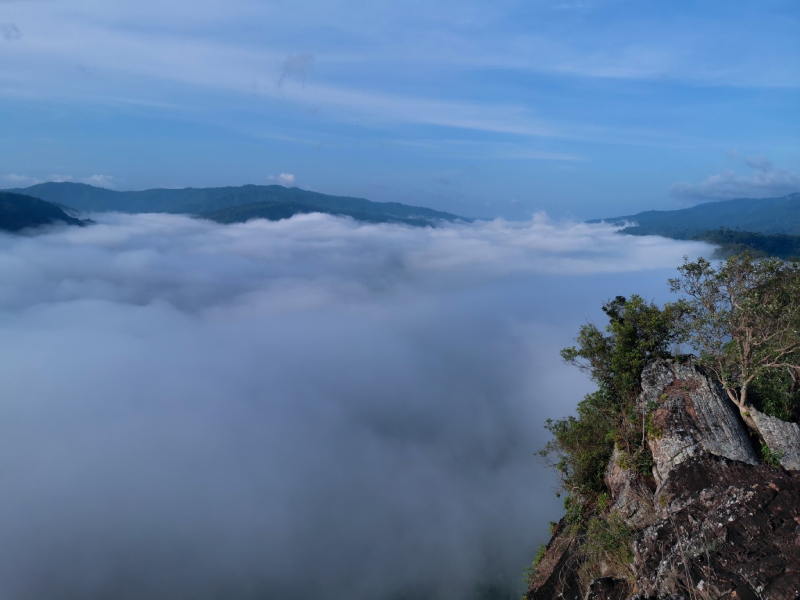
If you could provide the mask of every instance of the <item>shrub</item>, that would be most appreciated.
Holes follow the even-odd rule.
[[[584,540],[581,548],[584,561],[579,570],[579,575],[584,588],[588,588],[588,583],[600,576],[611,576],[622,578],[631,579],[633,575],[630,566],[633,561],[632,545],[634,537],[634,532],[624,521],[618,513],[612,512],[606,517],[597,516],[592,518],[587,522]]]
[[[779,370],[770,370],[755,378],[750,389],[750,396],[756,408],[768,415],[787,421],[800,421],[800,389],[798,389],[796,376],[793,369],[781,369]]]
[[[670,346],[679,339],[675,325],[681,309],[677,305],[664,309],[635,295],[629,299],[619,296],[602,307],[609,320],[604,332],[592,323],[582,326],[574,346],[563,350],[561,354],[564,361],[586,372],[597,385],[598,390],[588,395],[578,404],[577,415],[558,420],[547,420],[546,427],[554,437],[540,453],[561,477],[561,490],[569,494],[572,504],[586,504],[590,513],[598,496],[605,491],[604,472],[615,445],[623,451],[625,461],[635,470],[646,474],[652,467],[652,458],[643,439],[647,432],[646,416],[636,411],[636,399],[640,391],[640,380],[643,369],[653,360],[670,356]]]

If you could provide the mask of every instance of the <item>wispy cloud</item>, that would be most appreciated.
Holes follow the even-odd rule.
[[[268,177],[268,181],[281,185],[285,187],[294,187],[296,184],[296,178],[294,174],[282,173],[276,176],[272,175]]]
[[[753,198],[776,197],[800,191],[800,176],[782,169],[775,168],[767,156],[763,154],[751,157],[743,157],[736,151],[727,153],[729,157],[738,159],[756,172],[749,176],[741,175],[731,170],[725,170],[718,174],[710,176],[700,183],[678,182],[672,185],[671,192],[676,198],[692,201],[713,200],[723,200],[737,198]]]
[[[35,184],[39,182],[37,179],[24,175],[11,173],[4,176],[3,179],[15,185],[31,185]]]
[[[114,187],[116,182],[114,177],[109,175],[96,174],[82,179],[81,182],[84,183],[100,187],[110,188]]]

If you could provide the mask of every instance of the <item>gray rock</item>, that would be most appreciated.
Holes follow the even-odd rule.
[[[779,461],[784,468],[794,470],[800,470],[800,428],[797,424],[784,421],[760,412],[750,406],[748,410],[764,441],[772,453],[779,457]]]
[[[620,466],[621,452],[616,447],[606,468],[604,479],[614,503],[611,508],[621,515],[626,524],[635,529],[640,529],[653,521],[655,517],[655,512],[653,504],[653,494],[640,475]]]
[[[698,453],[703,452],[754,465],[759,463],[738,411],[714,379],[706,375],[692,358],[680,363],[670,359],[656,361],[644,370],[642,377],[642,393],[639,399],[640,409],[652,415],[652,423],[659,433],[650,437],[649,442],[654,461],[653,473],[659,485],[664,483],[672,469]]]

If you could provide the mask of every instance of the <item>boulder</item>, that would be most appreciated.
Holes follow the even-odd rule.
[[[757,426],[764,441],[772,453],[777,456],[780,463],[784,468],[792,470],[800,470],[800,428],[797,424],[784,421],[764,414],[749,406],[750,416]]]
[[[642,377],[642,393],[639,399],[639,409],[651,416],[656,433],[650,436],[649,443],[654,459],[653,473],[659,485],[663,485],[673,468],[697,454],[702,452],[754,465],[759,461],[738,411],[719,385],[701,369],[694,359],[688,358],[682,361],[670,360],[658,360],[644,370]]]

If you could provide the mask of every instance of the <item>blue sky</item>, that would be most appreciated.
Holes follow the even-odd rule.
[[[795,0],[767,2],[427,0],[423,1],[295,0],[291,1],[221,0],[0,0],[0,187],[21,187],[45,180],[85,181],[118,189],[232,185],[277,182],[325,192],[425,205],[465,215],[522,219],[541,209],[556,218],[593,218],[733,197],[779,195],[800,189],[800,35],[800,4]]]

